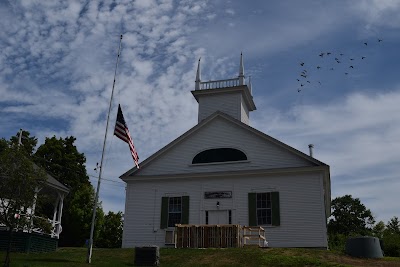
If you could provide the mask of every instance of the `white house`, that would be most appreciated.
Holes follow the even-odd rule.
[[[251,91],[251,85],[245,83],[243,60],[241,55],[239,77],[233,79],[202,82],[200,75],[200,60],[198,66],[195,89],[192,93],[199,104],[198,124],[142,162],[139,169],[134,168],[121,175],[121,179],[127,183],[123,238],[122,247],[129,247],[150,245],[165,246],[171,242],[170,236],[176,223],[189,224],[237,224],[249,226],[263,226],[266,231],[266,237],[270,247],[308,247],[327,248],[326,222],[330,214],[330,174],[328,165],[281,142],[276,139],[249,126],[249,112],[256,110]]]

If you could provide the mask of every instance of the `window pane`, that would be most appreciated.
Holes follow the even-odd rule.
[[[271,209],[272,205],[271,198],[271,193],[257,193],[257,221],[258,225],[271,225],[272,221],[272,214]]]
[[[169,213],[168,222],[168,227],[175,227],[175,224],[177,224],[181,223],[181,213]]]
[[[265,210],[267,211],[266,214],[266,224],[272,224],[272,210],[270,209]]]

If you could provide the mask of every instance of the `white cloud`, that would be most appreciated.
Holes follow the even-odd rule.
[[[397,187],[399,175],[397,168],[400,155],[400,108],[398,104],[400,100],[400,91],[397,86],[397,89],[387,93],[366,94],[356,93],[347,95],[340,100],[322,105],[316,104],[305,106],[297,106],[288,112],[284,113],[259,107],[258,108],[265,111],[257,115],[253,122],[255,127],[288,144],[308,154],[307,145],[311,143],[315,144],[314,157],[330,165],[333,197],[349,194],[360,198],[382,219],[388,220],[393,214],[393,208],[390,212],[382,209],[386,204],[395,203],[397,196],[397,191],[392,189]]]

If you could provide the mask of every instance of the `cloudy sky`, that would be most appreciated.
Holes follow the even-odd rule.
[[[400,182],[400,54],[397,50],[400,46],[400,0],[323,1],[265,1],[183,0],[59,1],[26,0],[22,1],[0,1],[0,136],[8,139],[22,128],[38,138],[40,144],[53,135],[59,137],[76,136],[78,150],[86,154],[88,174],[94,184],[98,180],[94,168],[100,160],[120,33],[124,36],[110,123],[100,198],[106,211],[124,211],[125,184],[117,178],[134,165],[126,144],[112,135],[118,102],[121,106],[141,160],[145,159],[197,123],[197,104],[190,92],[194,87],[195,74],[198,57],[202,57],[202,80],[235,78],[238,74],[240,51],[244,54],[246,77],[251,76],[254,100],[258,109],[250,115],[252,126],[306,153],[311,142],[315,145],[314,156],[331,166],[332,197],[350,194],[361,199],[379,220],[387,221],[394,216],[400,216],[399,196]]]

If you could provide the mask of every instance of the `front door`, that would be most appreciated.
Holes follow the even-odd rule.
[[[208,212],[208,224],[213,225],[229,224],[228,210],[211,210],[206,212]]]

